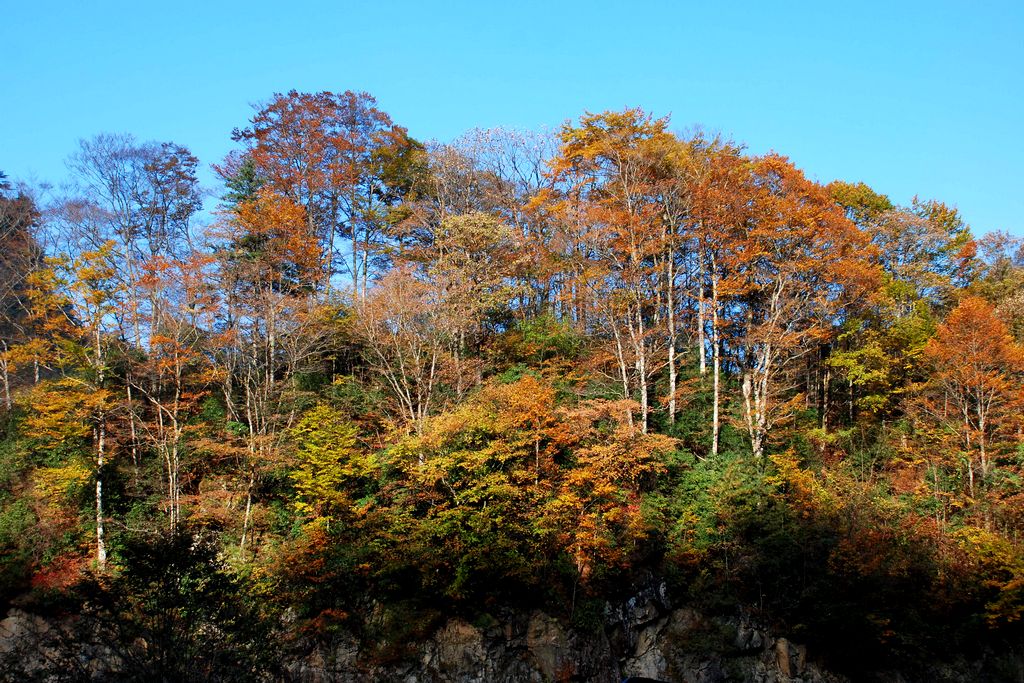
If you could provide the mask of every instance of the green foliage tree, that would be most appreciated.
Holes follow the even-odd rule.
[[[324,404],[318,404],[303,415],[288,434],[295,447],[296,468],[290,473],[295,487],[295,509],[314,524],[322,522],[329,527],[331,522],[348,512],[353,502],[351,498],[353,482],[368,479],[374,474],[374,463],[358,448],[358,429],[336,409]]]

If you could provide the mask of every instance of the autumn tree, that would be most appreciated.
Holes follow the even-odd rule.
[[[238,167],[245,172],[255,171],[255,178],[303,209],[308,232],[320,242],[322,269],[320,287],[329,290],[339,255],[358,298],[364,294],[390,229],[389,212],[408,188],[409,169],[422,147],[376,106],[376,100],[367,93],[298,93],[277,94],[253,116],[250,127],[234,131],[234,138],[247,146],[246,159],[253,167]],[[348,237],[348,254],[339,254],[337,240]],[[239,180],[228,165],[221,175]]]
[[[1007,324],[1011,333],[1017,341],[1024,341],[1024,239],[1012,236],[1004,232],[995,232],[984,235],[977,241],[978,253],[978,263],[976,267],[976,276],[971,286],[972,291],[995,305],[1000,316]]]
[[[966,297],[951,313],[925,348],[925,356],[933,369],[931,388],[924,402],[926,413],[943,428],[956,435],[961,449],[966,456],[968,492],[973,498],[977,487],[984,488],[993,470],[993,444],[1000,444],[999,437],[1011,441],[1019,441],[1020,414],[1022,406],[1021,381],[1024,376],[1024,349],[1014,341],[990,304],[979,298]]]
[[[443,304],[440,293],[410,268],[393,271],[384,277],[355,308],[355,329],[366,350],[366,362],[383,380],[394,403],[395,409],[405,422],[420,432],[427,417],[435,407],[443,384],[457,382],[458,365],[452,355],[452,330],[443,316]]]
[[[762,458],[770,430],[790,414],[795,396],[787,391],[785,373],[794,360],[834,333],[835,325],[851,302],[871,285],[876,273],[865,256],[867,238],[841,212],[824,188],[806,179],[786,158],[772,154],[752,160],[744,189],[747,209],[730,233],[727,260],[728,277],[722,282],[730,298],[727,315],[742,386],[743,419],[755,458]]]
[[[572,563],[572,595],[597,566],[624,568],[651,529],[640,508],[641,495],[661,469],[661,457],[674,447],[674,440],[662,435],[641,433],[638,425],[628,425],[625,416],[637,408],[614,401],[598,400],[560,406],[551,384],[529,375],[509,384],[490,383],[458,407],[429,418],[420,433],[405,437],[385,455],[394,480],[385,499],[393,508],[380,513],[391,517],[407,548],[426,564],[429,582],[441,581],[447,594],[458,596],[487,576],[530,583],[538,563],[565,557]]]
[[[195,254],[183,259],[171,259],[158,256],[146,261],[140,287],[148,296],[159,296],[158,318],[145,321],[150,330],[147,353],[133,368],[127,380],[146,401],[152,411],[138,422],[147,440],[165,465],[169,525],[172,533],[176,532],[181,519],[182,461],[186,446],[185,437],[191,419],[195,416],[215,377],[208,353],[208,340],[214,328],[218,302],[216,294],[209,287],[212,258]]]
[[[494,215],[477,212],[447,216],[434,230],[429,242],[403,255],[404,264],[381,279],[355,307],[356,326],[368,363],[384,382],[404,420],[418,430],[433,408],[436,398],[449,391],[457,401],[482,380],[479,358],[488,331],[488,322],[506,311],[516,291],[516,276],[523,261],[513,230]]]
[[[903,406],[915,383],[922,381],[926,372],[923,349],[945,311],[949,308],[957,290],[973,277],[975,247],[966,224],[956,211],[939,202],[914,200],[910,207],[900,207],[866,185],[838,182],[831,183],[828,189],[850,219],[870,238],[874,248],[871,258],[877,262],[881,275],[877,288],[852,311],[835,343],[822,348],[828,356],[823,365],[821,416],[824,425],[832,409],[832,395],[840,386],[829,381],[832,370],[838,370],[839,378],[845,385],[841,398],[847,423],[852,423],[859,411],[869,421],[890,421],[903,415]]]
[[[187,148],[172,142],[139,142],[129,135],[102,134],[80,142],[80,149],[69,161],[69,166],[75,174],[81,196],[104,211],[113,231],[125,249],[123,256],[128,263],[137,264],[143,257],[159,254],[174,254],[179,246],[189,242],[191,222],[201,206],[201,199],[196,178],[198,160]]]
[[[48,298],[35,304],[49,315],[44,326],[60,339],[52,348],[54,355],[48,361],[62,376],[35,393],[36,418],[45,422],[52,410],[44,404],[54,401],[58,417],[38,427],[58,434],[62,429],[83,430],[88,436],[93,456],[92,473],[95,480],[95,520],[96,560],[101,567],[105,565],[107,554],[103,486],[113,441],[109,430],[117,403],[117,392],[111,381],[111,365],[118,329],[114,313],[123,305],[123,293],[112,257],[113,243],[108,241],[95,250],[85,250],[72,257],[67,255],[53,259],[48,270],[49,282],[38,290]]]
[[[12,387],[19,365],[32,365],[38,378],[38,352],[33,349],[37,346],[33,332],[30,302],[33,274],[43,267],[43,250],[35,235],[40,228],[40,212],[34,200],[27,194],[20,192],[14,194],[0,186],[0,381],[3,387],[4,407],[9,411],[13,406]]]
[[[934,313],[948,310],[955,288],[968,282],[975,248],[968,228],[956,210],[936,201],[921,201],[915,198],[911,207],[899,207],[877,215],[865,223],[865,230],[878,250],[881,265],[887,276],[890,295],[898,304],[897,314],[906,315],[912,311],[916,301],[924,301]]]
[[[696,299],[697,336],[700,374],[706,374],[706,358],[710,355],[712,380],[711,456],[717,456],[719,449],[723,410],[724,359],[728,337],[725,314],[731,294],[732,255],[736,226],[743,223],[747,207],[746,185],[749,174],[749,161],[736,145],[708,143],[698,143],[688,163],[680,169],[686,174],[681,179],[689,188],[697,264],[696,273]]]
[[[164,262],[186,260],[194,256],[193,222],[202,205],[197,176],[198,159],[185,147],[172,142],[140,142],[126,134],[103,134],[80,142],[79,149],[70,159],[68,165],[74,176],[73,194],[63,202],[65,215],[70,209],[88,221],[78,220],[79,248],[94,249],[103,241],[111,242],[110,256],[123,293],[124,307],[116,312],[122,342],[133,350],[142,350],[150,360],[157,352],[155,342],[162,337],[160,329],[165,323],[164,306],[175,295],[162,287],[176,285],[171,280],[149,277]],[[163,391],[157,375],[129,364],[126,370],[125,396],[132,462],[137,472],[140,465],[143,421],[143,413],[150,410],[160,414],[162,409],[151,400]],[[137,402],[140,391],[151,397],[148,402]],[[139,376],[147,375],[148,385]],[[169,468],[168,479],[175,479]]]
[[[576,573],[573,590],[573,601],[578,582],[586,580],[595,565],[626,566],[638,545],[652,531],[640,508],[641,493],[652,484],[655,476],[663,470],[663,456],[674,448],[675,440],[661,434],[647,434],[623,417],[632,413],[634,407],[621,405],[620,401],[592,400],[566,409],[559,415],[562,431],[556,438],[557,445],[572,451],[573,465],[558,482],[557,494],[548,501],[540,524],[555,531],[561,545],[574,563]]]
[[[455,375],[457,399],[470,387],[462,380],[475,376],[474,384],[480,381],[480,369],[472,367],[471,357],[479,355],[489,331],[504,318],[520,288],[517,278],[527,260],[520,250],[521,245],[512,229],[495,216],[481,212],[447,217],[440,225],[434,238],[424,274],[439,297],[444,317],[451,333],[451,352],[460,366]]]
[[[297,465],[291,474],[296,488],[296,510],[314,523],[323,523],[329,531],[331,522],[347,511],[354,502],[349,492],[351,482],[371,478],[374,473],[372,462],[359,452],[357,428],[336,409],[324,404],[318,404],[303,415],[289,431],[288,435],[295,445]]]
[[[293,377],[297,371],[314,361],[329,339],[338,309],[317,299],[314,291],[323,271],[322,251],[311,237],[304,209],[288,198],[264,187],[252,200],[243,202],[224,216],[214,236],[218,243],[217,263],[210,276],[219,292],[214,355],[227,409],[233,420],[243,426],[244,452],[243,470],[245,505],[240,544],[244,550],[250,527],[255,488],[262,470],[278,457],[280,442],[295,417]]]
[[[638,398],[642,431],[647,431],[650,409],[650,378],[659,365],[658,355],[665,342],[660,322],[663,311],[658,302],[664,291],[665,232],[662,207],[653,200],[665,149],[673,143],[665,119],[657,120],[637,109],[583,116],[578,126],[567,125],[562,131],[560,151],[552,163],[552,177],[563,187],[557,194],[549,193],[552,209],[559,217],[565,259],[569,268],[571,306],[578,316],[596,316],[609,334],[608,344],[617,372],[623,399]]]
[[[452,214],[487,213],[498,217],[509,227],[514,243],[519,246],[519,267],[515,278],[519,285],[516,290],[517,305],[513,309],[520,315],[543,313],[552,303],[554,269],[548,257],[554,234],[543,213],[535,210],[531,201],[540,191],[551,187],[552,179],[545,171],[557,148],[557,138],[551,133],[495,128],[470,130],[449,145],[438,146],[431,154],[430,176],[434,190],[425,194],[436,198],[436,226]]]

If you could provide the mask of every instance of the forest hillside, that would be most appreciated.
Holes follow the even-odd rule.
[[[580,632],[599,628],[608,606],[654,576],[674,599],[708,615],[744,615],[797,642],[840,675],[895,668],[909,673],[956,656],[996,662],[1020,645],[1024,594],[1024,241],[1005,234],[975,235],[950,203],[917,197],[906,207],[854,179],[815,183],[781,154],[752,155],[738,142],[702,133],[681,134],[640,108],[583,115],[553,133],[477,129],[450,143],[416,141],[364,92],[275,94],[234,131],[235,151],[215,165],[222,185],[209,197],[196,180],[199,161],[184,145],[108,134],[84,140],[68,161],[75,183],[46,193],[4,181],[0,214],[0,604],[116,638],[124,680],[248,680],[280,677],[278,650],[356,633],[369,660],[391,661],[453,613],[478,624],[505,609],[539,609]]]

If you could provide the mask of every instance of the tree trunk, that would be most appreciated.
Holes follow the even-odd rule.
[[[616,344],[616,357],[620,372],[620,377],[624,399],[631,399],[628,368],[624,354],[624,350],[620,332],[616,323],[612,322],[612,329]],[[627,410],[627,422],[632,430],[634,424],[632,410]]]
[[[669,425],[675,425],[677,402],[676,333],[675,317],[674,276],[673,258],[670,250],[667,261],[666,312],[666,316],[668,351],[669,397],[668,406],[668,419]]]
[[[4,358],[0,358],[0,377],[2,379],[4,394],[4,401],[6,409],[10,411],[12,407],[12,403],[8,367],[8,363],[5,356]],[[6,352],[6,344],[4,344],[5,350]]]
[[[822,375],[822,395],[821,406],[820,427],[827,432],[828,429],[828,417],[830,409],[831,371],[827,364],[823,360]]]
[[[754,366],[744,369],[742,392],[744,403],[744,416],[751,442],[753,458],[758,461],[763,460],[765,440],[769,428],[768,413],[769,402],[768,389],[769,370],[771,366],[773,349],[770,345],[765,345],[764,349],[754,355],[752,361]],[[748,356],[747,362],[752,362]]]
[[[712,323],[711,327],[712,339],[713,369],[713,400],[712,423],[712,447],[711,451],[712,457],[717,456],[719,449],[720,421],[720,402],[721,344],[719,329],[718,278],[714,271],[715,265],[712,260],[712,272],[711,276],[712,292],[711,308],[712,312]]]
[[[130,373],[126,380],[126,390],[129,418],[130,449],[133,467],[133,482],[137,491],[140,485],[140,473],[138,453],[138,439],[136,425],[136,420],[132,392],[132,379]]]
[[[101,416],[97,425],[95,436],[97,448],[97,464],[95,498],[96,519],[97,563],[101,569],[105,567],[107,555],[105,543],[105,533],[103,507],[103,469],[105,461],[105,443],[106,437],[105,416]]]
[[[699,373],[702,378],[707,374],[705,327],[705,267],[703,250],[698,247],[698,256],[699,260],[698,275],[697,319],[696,323],[698,338]]]
[[[106,417],[105,410],[101,410],[98,416],[95,435],[97,465],[96,476],[96,493],[95,497],[96,509],[97,565],[102,569],[105,565],[107,556],[105,542],[103,511],[103,470],[105,462],[106,432]],[[94,341],[95,361],[97,369],[97,388],[103,390],[105,376],[104,369],[103,348],[99,328],[97,327],[95,332]]]
[[[638,382],[641,416],[641,430],[645,435],[648,431],[649,407],[648,376],[646,338],[646,333],[642,316],[642,309],[638,298],[636,313],[636,335],[634,343],[636,355],[636,367],[638,375]]]

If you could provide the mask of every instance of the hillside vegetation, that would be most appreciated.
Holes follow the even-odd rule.
[[[682,135],[639,109],[585,115],[553,134],[478,129],[449,144],[418,142],[363,93],[292,93],[276,95],[234,134],[237,150],[220,163],[217,210],[204,213],[195,157],[184,146],[106,134],[83,142],[69,162],[76,184],[58,197],[5,185],[0,203],[0,601],[51,614],[93,614],[146,671],[190,670],[226,680],[273,668],[275,637],[326,638],[342,630],[381,644],[376,656],[385,661],[452,612],[474,619],[501,607],[541,607],[581,629],[598,627],[605,599],[623,595],[640,572],[665,577],[676,597],[711,614],[747,610],[845,672],[1004,649],[1020,640],[1024,595],[1024,243],[1004,234],[974,235],[954,208],[932,199],[901,206],[860,182],[815,183],[780,154],[750,155],[738,143],[703,134]]]

